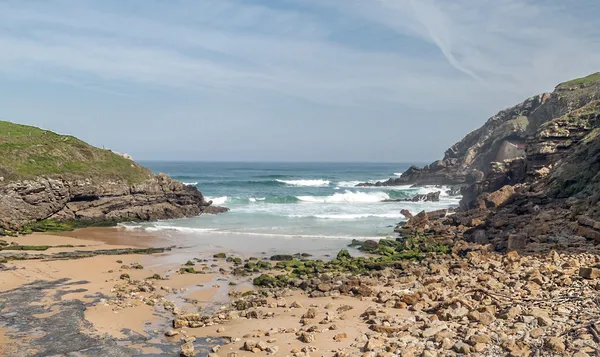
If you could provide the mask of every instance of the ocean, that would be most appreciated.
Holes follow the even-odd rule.
[[[204,215],[192,218],[136,224],[126,224],[127,227],[143,228],[148,231],[173,231],[196,235],[225,233],[276,237],[365,239],[393,236],[393,227],[405,218],[400,214],[400,209],[407,209],[415,214],[423,210],[434,210],[458,205],[460,197],[451,197],[444,191],[448,188],[427,187],[415,188],[407,186],[362,188],[354,187],[361,182],[373,182],[398,176],[413,164],[383,163],[243,163],[221,162],[141,162],[156,173],[163,172],[175,179],[197,187],[208,200],[212,200],[214,205],[227,206],[232,211],[219,215]],[[415,195],[442,190],[440,202],[382,202],[387,199],[411,198]]]

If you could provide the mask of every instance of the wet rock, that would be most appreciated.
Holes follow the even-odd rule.
[[[177,335],[180,333],[176,330],[172,329],[173,330],[169,330],[165,332],[165,336],[170,337],[172,337]]]

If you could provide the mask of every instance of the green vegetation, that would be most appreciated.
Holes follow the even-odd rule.
[[[221,259],[225,259],[227,258],[225,253],[218,253],[212,256],[215,258]]]
[[[123,273],[125,274],[121,274],[120,277],[121,280],[130,280],[131,278],[129,274]]]
[[[237,267],[233,274],[246,275],[266,270],[274,270],[276,274],[263,274],[253,280],[254,285],[264,287],[286,287],[291,280],[298,278],[308,279],[316,277],[324,273],[342,273],[361,274],[374,270],[380,270],[390,267],[402,269],[406,262],[412,260],[420,260],[424,258],[424,254],[447,254],[451,252],[451,248],[447,245],[438,242],[426,236],[416,236],[400,241],[393,239],[382,239],[378,241],[369,240],[365,241],[354,240],[350,245],[356,247],[363,252],[375,255],[366,257],[352,257],[347,249],[340,251],[332,261],[311,260],[295,257],[290,260],[277,261],[275,265],[267,264],[258,266],[247,262],[243,269]]]
[[[22,245],[11,245],[1,248],[0,250],[18,250],[39,251],[44,251],[50,248],[52,248],[52,246],[44,245],[40,246]]]
[[[600,72],[598,72],[589,75],[585,77],[575,79],[562,83],[557,86],[557,88],[569,88],[585,86],[596,83],[600,83]]]
[[[196,264],[193,262],[188,260],[185,264],[187,266],[193,266]]]
[[[85,245],[76,245],[78,246],[70,245],[57,245],[53,246],[45,245],[38,246],[30,245],[19,245],[14,243],[10,245],[6,244],[0,244],[0,251],[4,250],[33,251],[44,251],[51,248],[68,248],[81,247],[85,247]]]
[[[337,257],[338,260],[345,259],[353,259],[348,251],[348,250],[345,249],[338,252]]]
[[[198,274],[202,273],[197,271],[192,267],[187,266],[179,269],[179,272],[182,274],[188,273],[189,274]]]
[[[70,221],[42,220],[40,221],[30,223],[21,228],[18,232],[6,231],[4,233],[8,235],[25,234],[30,234],[34,232],[57,232],[72,231],[76,229],[90,227],[109,227],[116,226],[118,222],[116,221],[92,221],[86,220]]]
[[[94,147],[72,136],[61,135],[35,127],[0,121],[0,172],[0,176],[4,178],[4,182],[25,179],[32,179],[41,175],[50,176],[64,175],[94,179],[108,179],[124,181],[132,184],[141,182],[151,177],[151,171],[139,165],[108,150]]]
[[[293,260],[294,258],[294,256],[292,255],[283,254],[279,255],[274,255],[270,257],[270,260],[273,261],[284,261]]]

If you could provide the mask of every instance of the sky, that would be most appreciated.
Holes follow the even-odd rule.
[[[600,5],[597,0],[317,0],[1,0],[0,5],[0,119],[28,124],[79,137],[94,145],[128,153],[139,160],[426,162],[441,158],[447,148],[484,123],[488,117],[535,94],[550,91],[562,81],[600,71],[600,26],[597,21]]]

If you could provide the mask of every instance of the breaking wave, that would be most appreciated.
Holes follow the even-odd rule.
[[[278,179],[275,181],[288,185],[293,186],[314,187],[325,187],[329,186],[330,182],[331,181],[319,179],[303,180],[282,180]]]

